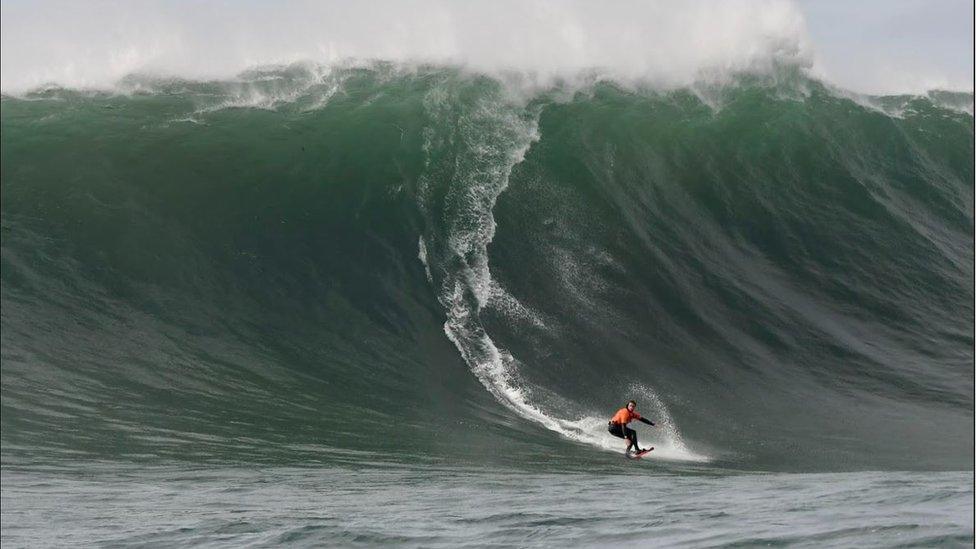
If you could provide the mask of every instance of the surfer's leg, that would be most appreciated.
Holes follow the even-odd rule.
[[[635,430],[628,428],[626,430],[627,438],[635,450],[636,451],[640,451],[637,438],[637,434]]]
[[[629,438],[627,431],[631,431],[630,430],[619,424],[610,423],[608,427],[609,433],[616,437],[621,438],[626,440],[628,444],[625,453],[629,452],[632,445],[632,441]]]

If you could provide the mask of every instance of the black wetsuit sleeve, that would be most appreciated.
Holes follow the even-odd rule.
[[[638,420],[646,424],[653,426],[655,425],[653,422],[643,417]]]

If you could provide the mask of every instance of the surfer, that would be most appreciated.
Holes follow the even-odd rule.
[[[636,400],[630,400],[625,407],[618,410],[608,423],[608,431],[613,435],[620,438],[624,438],[628,444],[625,453],[629,454],[632,447],[639,454],[652,450],[653,446],[647,450],[643,450],[638,446],[637,435],[636,431],[627,427],[628,423],[633,420],[637,420],[651,426],[656,425],[651,421],[646,419],[636,412]]]

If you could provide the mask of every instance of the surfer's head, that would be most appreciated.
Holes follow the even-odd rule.
[[[637,403],[635,400],[630,400],[627,404],[626,408],[630,411],[632,411],[636,409]]]

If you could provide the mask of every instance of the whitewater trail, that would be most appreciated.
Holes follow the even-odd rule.
[[[539,139],[538,127],[539,109],[533,112],[505,100],[499,90],[470,97],[472,90],[463,83],[445,82],[428,93],[424,106],[435,123],[425,131],[426,170],[419,183],[419,206],[427,221],[426,233],[418,241],[418,255],[447,315],[444,330],[476,377],[497,400],[515,413],[571,440],[609,451],[620,452],[624,442],[607,433],[605,416],[586,416],[573,420],[557,417],[529,401],[532,389],[518,377],[520,362],[509,352],[497,346],[480,321],[480,312],[498,300],[499,286],[491,278],[487,249],[494,237],[496,226],[493,209],[498,198],[507,187],[513,168],[523,160],[531,145]],[[688,449],[664,404],[653,390],[643,385],[635,385],[630,392],[643,400],[647,415],[655,419],[659,429],[644,437],[644,446],[654,444],[656,457],[673,460],[702,462],[709,459]],[[504,292],[504,307],[526,310],[513,295]],[[444,233],[437,233],[436,217],[443,217],[447,228]],[[435,188],[437,181],[446,182],[447,189]],[[448,132],[436,133],[435,128],[451,128]]]

